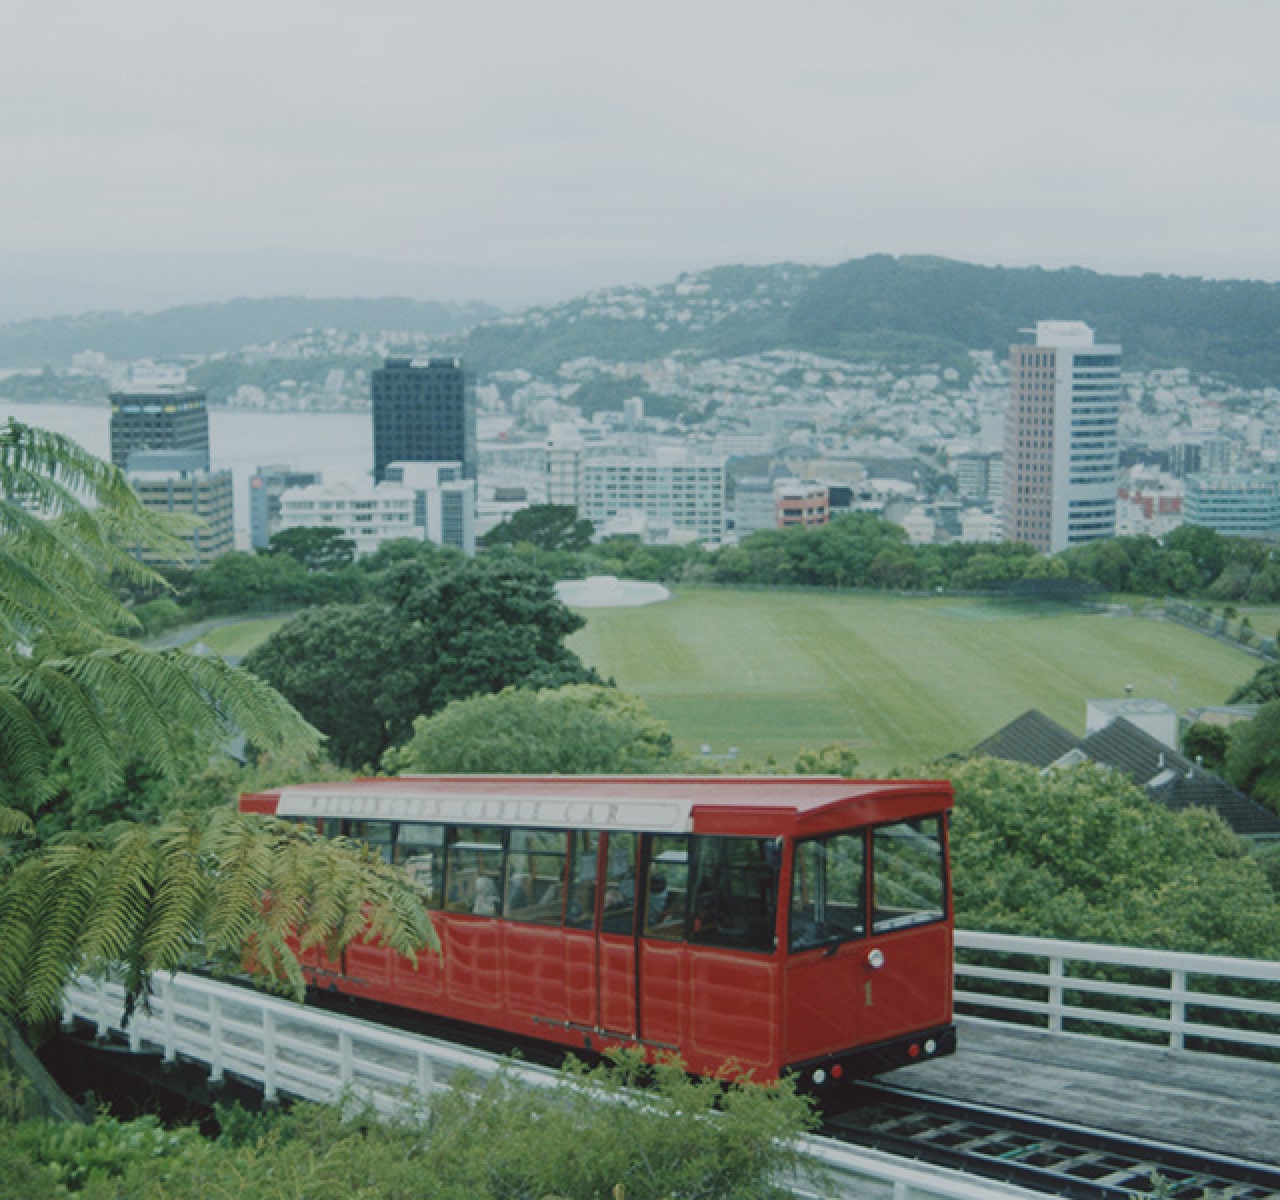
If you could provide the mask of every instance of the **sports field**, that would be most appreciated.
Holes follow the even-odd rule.
[[[716,756],[736,746],[742,759],[791,765],[798,751],[840,741],[853,745],[867,771],[880,771],[967,749],[1032,706],[1076,733],[1084,733],[1085,700],[1123,696],[1129,684],[1135,697],[1165,700],[1177,709],[1223,703],[1233,688],[1253,675],[1261,660],[1165,621],[948,597],[908,599],[882,595],[681,588],[672,600],[642,607],[581,609],[588,623],[570,642],[583,659],[645,701],[686,750],[709,745]]]

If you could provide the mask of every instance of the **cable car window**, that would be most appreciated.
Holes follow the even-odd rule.
[[[450,829],[446,861],[447,910],[453,912],[464,912],[488,916],[501,916],[501,898],[500,883],[502,879],[504,829],[490,827],[455,827]]]
[[[694,860],[689,940],[700,944],[771,952],[775,943],[775,920],[778,865],[780,861],[780,842],[776,839],[711,836],[693,838]]]
[[[791,889],[789,949],[793,952],[836,943],[865,934],[865,837],[860,831],[804,840],[796,842]]]
[[[600,833],[593,831],[574,831],[571,836],[570,882],[564,921],[569,928],[593,929],[595,925],[595,910],[597,867]]]
[[[908,820],[873,829],[873,930],[877,933],[942,919],[945,914],[945,883],[941,817],[935,816]]]
[[[562,918],[568,835],[565,831],[512,829],[509,836],[504,914],[508,919],[544,925],[560,926]]]
[[[346,836],[352,839],[361,841],[378,854],[385,864],[391,862],[392,824],[388,821],[375,821],[351,820],[346,823]]]
[[[445,829],[441,824],[403,823],[397,827],[392,862],[403,867],[410,878],[426,892],[428,908],[440,908],[442,900],[443,860]]]
[[[677,940],[684,938],[689,865],[689,837],[661,835],[650,838],[643,929],[644,934],[649,937]]]
[[[605,885],[602,920],[602,932],[633,936],[635,914],[637,835],[633,833],[610,833],[608,837]]]

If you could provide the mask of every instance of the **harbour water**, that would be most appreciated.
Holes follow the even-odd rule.
[[[233,472],[237,547],[247,550],[249,543],[248,480],[258,467],[283,463],[294,469],[321,471],[326,482],[344,478],[367,478],[373,469],[372,414],[340,412],[268,412],[210,409],[210,448],[213,469],[229,468]],[[27,404],[0,401],[0,423],[10,418],[66,435],[100,458],[110,458],[109,405]]]

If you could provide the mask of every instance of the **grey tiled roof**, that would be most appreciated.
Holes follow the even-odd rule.
[[[1050,766],[1078,744],[1079,739],[1035,708],[1027,711],[978,745],[970,752],[971,756],[984,756],[1026,763],[1041,767]]]
[[[1120,772],[1137,782],[1157,802],[1175,812],[1192,806],[1215,810],[1238,835],[1257,837],[1280,837],[1280,817],[1215,775],[1195,764],[1124,718],[1118,718],[1081,740],[1033,708],[979,744],[970,752],[971,756],[989,756],[1048,768],[1072,752]]]

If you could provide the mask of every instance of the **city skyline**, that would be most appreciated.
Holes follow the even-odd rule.
[[[1269,59],[1280,34],[1280,7],[1257,0],[1033,6],[1014,0],[910,0],[891,6],[853,0],[814,0],[786,9],[745,0],[728,19],[708,6],[483,3],[464,10],[386,0],[370,5],[269,0],[180,13],[153,0],[126,0],[108,9],[70,0],[14,13],[0,59],[0,152],[7,169],[0,201],[0,322],[91,310],[145,310],[241,295],[400,295],[521,307],[607,286],[652,283],[720,263],[798,261],[826,265],[872,253],[933,254],[990,265],[1082,266],[1102,272],[1280,280],[1280,225],[1272,213],[1280,166],[1265,150],[1280,134],[1280,87]]]

